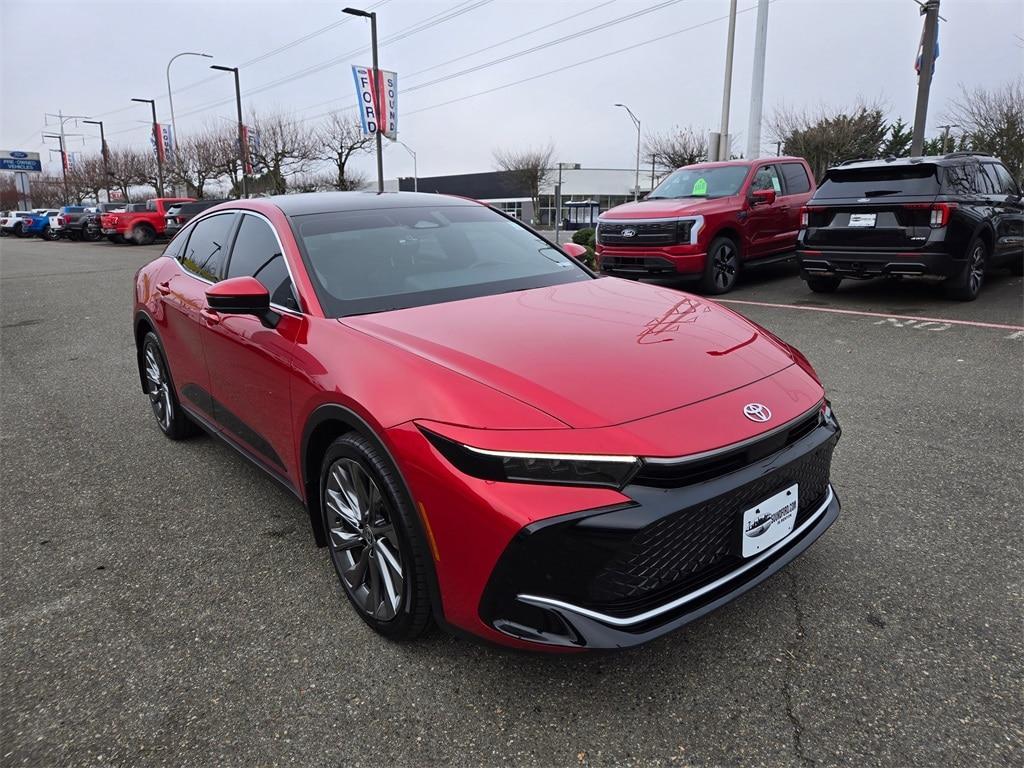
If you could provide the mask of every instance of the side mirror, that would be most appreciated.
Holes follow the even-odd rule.
[[[206,293],[208,307],[218,313],[253,315],[270,327],[276,327],[280,315],[270,310],[270,296],[266,287],[252,276],[241,276],[224,280],[212,286]]]
[[[570,256],[578,260],[585,260],[587,253],[587,248],[582,245],[573,242],[569,242],[562,245],[561,247],[564,252]]]
[[[751,192],[751,202],[753,205],[770,204],[774,203],[777,197],[774,189],[765,189],[763,190],[756,190]]]

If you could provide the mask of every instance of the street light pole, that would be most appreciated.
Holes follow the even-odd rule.
[[[378,189],[378,194],[383,193],[384,189],[382,143],[380,124],[382,111],[381,106],[380,81],[378,63],[378,52],[376,18],[376,12],[369,12],[350,7],[343,8],[343,13],[360,17],[369,18],[371,26],[372,64],[373,95],[376,131],[374,131],[377,163]]]
[[[751,95],[751,106],[748,124],[747,141],[747,157],[752,159],[761,156],[761,131],[764,85],[769,0],[758,0],[758,7],[755,31],[755,40]]]
[[[729,26],[728,30],[724,85],[723,90],[723,103],[717,160],[729,160],[730,148],[729,133],[729,119],[731,95],[731,86],[737,7],[737,0],[730,0]]]
[[[641,129],[641,122],[630,109],[626,104],[617,103],[613,106],[624,108],[635,125],[637,133],[636,158],[636,169],[634,191],[634,203],[638,200],[639,185],[640,163]]]
[[[175,165],[178,171],[179,178],[181,175],[181,167],[179,157],[179,148],[173,104],[173,98],[170,77],[171,64],[178,58],[184,56],[195,56],[207,58],[212,58],[212,56],[204,53],[190,52],[181,52],[172,57],[169,61],[166,68],[166,74],[167,88],[172,127],[172,141],[175,157]]]
[[[101,154],[103,162],[105,187],[108,197],[108,203],[111,201],[110,188],[109,154],[104,132],[103,121],[91,120],[83,120],[83,123],[91,124],[95,124],[99,126],[101,142]]]
[[[558,181],[555,190],[555,231],[555,243],[559,244],[559,238],[560,222],[562,203],[562,173],[563,169],[576,170],[580,169],[580,163],[566,163],[560,162],[557,164],[558,172]]]
[[[921,14],[925,16],[924,27],[921,46],[917,98],[910,155],[914,157],[922,155],[930,88],[935,66],[935,50],[938,30],[939,12],[939,0],[927,0],[921,8]]]
[[[142,103],[147,103],[151,106],[152,122],[152,134],[154,139],[157,159],[158,171],[158,182],[157,197],[164,197],[164,177],[162,155],[160,144],[163,138],[159,135],[157,118],[155,106],[155,100],[149,99],[132,98],[131,101]]]
[[[241,197],[244,198],[248,197],[247,186],[247,176],[246,172],[248,149],[246,145],[245,138],[240,92],[239,67],[228,67],[216,65],[211,65],[211,69],[228,72],[232,72],[234,76],[238,130],[239,155],[241,164]]]

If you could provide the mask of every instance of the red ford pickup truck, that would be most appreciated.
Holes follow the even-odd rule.
[[[812,171],[801,157],[776,157],[751,160],[703,163],[682,167],[668,176],[644,200],[615,207],[600,216],[596,234],[597,259],[601,272],[626,277],[683,275],[699,278],[702,293],[723,294],[733,287],[740,269],[745,265],[792,259],[800,226],[800,212],[811,196],[815,186]]]
[[[128,242],[144,245],[151,244],[158,237],[164,236],[166,225],[165,214],[171,205],[187,202],[192,202],[194,198],[156,198],[146,201],[146,211],[108,213],[102,214],[100,221],[101,231],[110,241],[115,243]]]

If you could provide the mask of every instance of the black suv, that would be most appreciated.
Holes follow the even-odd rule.
[[[227,199],[203,199],[192,202],[178,203],[170,206],[165,215],[165,237],[171,239],[189,221],[201,212],[211,207],[227,201]]]
[[[797,249],[801,275],[813,292],[835,292],[843,278],[927,276],[943,278],[948,297],[968,301],[977,297],[988,266],[1006,266],[1019,276],[1024,270],[1024,204],[1018,184],[1000,160],[975,153],[956,153],[943,156],[848,162],[830,169],[802,213]]]

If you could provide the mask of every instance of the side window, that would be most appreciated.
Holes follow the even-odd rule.
[[[945,185],[949,193],[955,195],[970,196],[976,194],[976,165],[971,164],[969,165],[963,165],[947,166],[945,169]]]
[[[787,190],[787,194],[800,194],[810,191],[810,182],[806,170],[802,164],[798,163],[783,163],[781,167]]]
[[[226,259],[229,238],[237,214],[229,213],[209,217],[196,223],[180,258],[181,263],[186,269],[203,278],[215,282],[221,279],[224,263]]]
[[[1017,184],[1007,169],[1002,164],[995,164],[991,167],[995,170],[997,178],[997,193],[1016,196],[1020,196],[1020,191]]]
[[[243,215],[242,222],[233,246],[226,277],[252,276],[261,282],[270,292],[272,303],[298,312],[299,306],[279,243],[271,227],[263,220],[255,216]]]
[[[179,259],[182,254],[185,245],[191,233],[191,227],[187,227],[179,231],[172,239],[165,249],[162,255],[174,259]]]
[[[986,163],[978,166],[977,177],[976,181],[978,192],[983,195],[993,195],[998,194],[999,186],[994,165],[989,163]]]
[[[767,165],[758,169],[751,186],[752,191],[767,190],[774,190],[777,194],[781,194],[781,184],[775,165]]]

